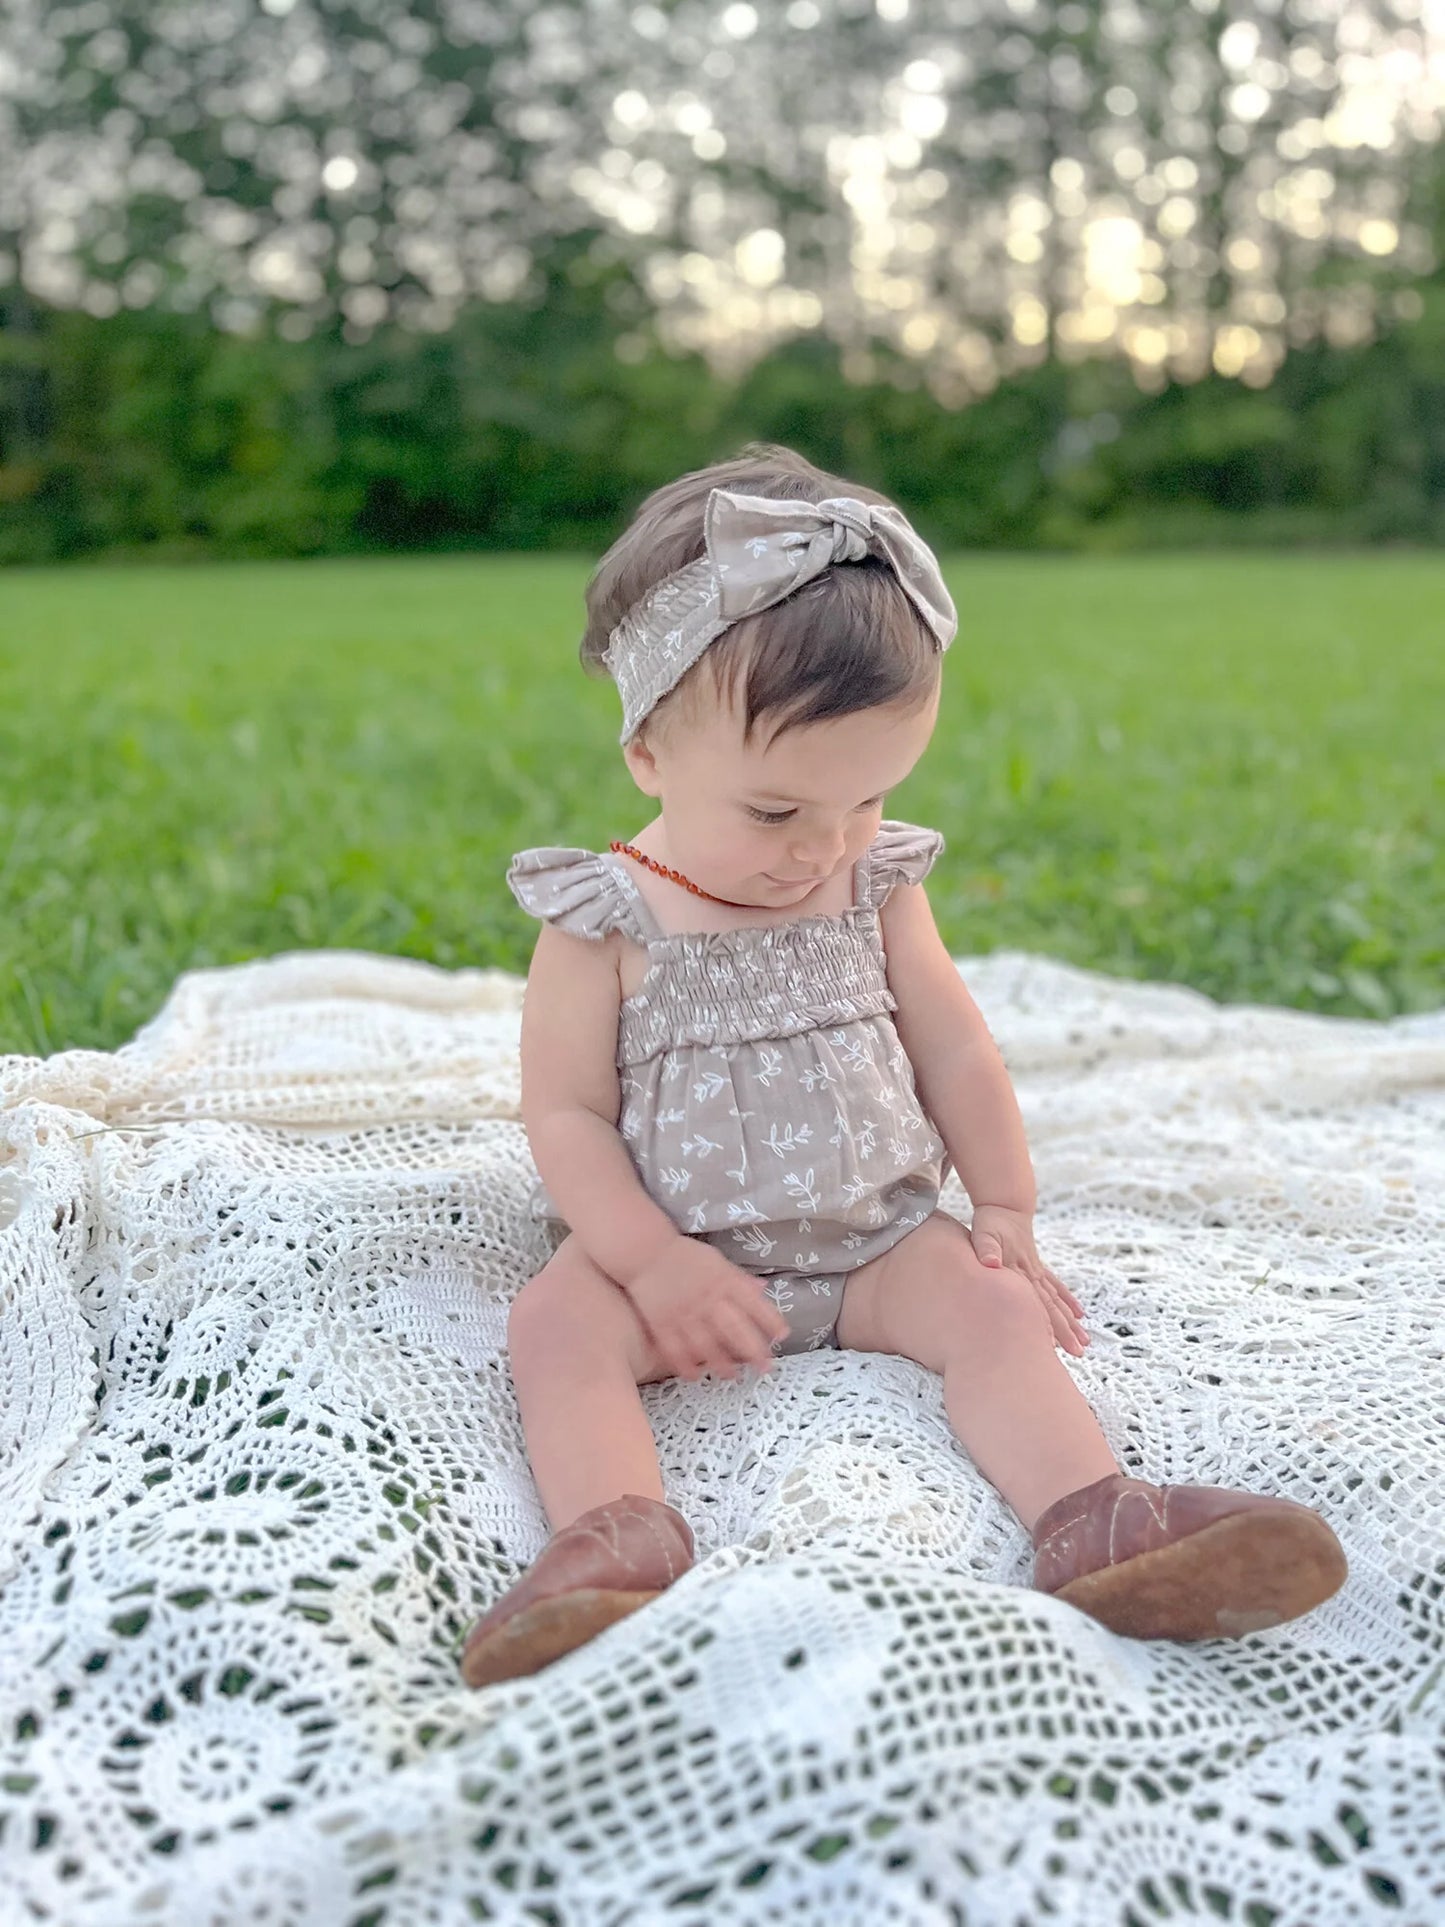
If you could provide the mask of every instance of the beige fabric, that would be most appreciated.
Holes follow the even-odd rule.
[[[1060,1357],[1131,1475],[1276,1493],[1317,1508],[1342,1538],[1351,1568],[1342,1591],[1304,1619],[1220,1644],[1131,1641],[1031,1586],[1030,1536],[953,1435],[938,1377],[903,1356],[823,1349],[784,1359],[755,1383],[665,1381],[640,1388],[670,1498],[695,1529],[698,1562],[657,1600],[536,1678],[474,1692],[458,1684],[458,1643],[548,1543],[506,1360],[507,1313],[546,1249],[524,1206],[533,1170],[517,1108],[520,978],[353,952],[294,953],[185,974],[141,1034],[120,1049],[0,1059],[0,1918],[74,1927],[312,1927],[557,1919],[568,1927],[937,1927],[944,1921],[1119,1927],[1124,1920],[1418,1927],[1439,1919],[1445,1850],[1445,1448],[1439,1410],[1445,1334],[1445,1010],[1379,1023],[1243,1005],[1000,949],[958,962],[1013,1075],[1039,1180],[1039,1248],[1085,1302],[1091,1346]],[[967,1211],[954,1173],[941,1202]]]
[[[740,618],[771,607],[834,564],[875,555],[887,560],[943,651],[958,629],[956,610],[932,552],[895,507],[843,496],[815,503],[742,494],[714,488],[705,507],[705,555],[654,584],[613,630],[604,660],[624,701],[623,743],[627,742],[656,704],[699,659],[710,642]]]
[[[718,1246],[738,1267],[769,1279],[768,1292],[791,1326],[777,1353],[831,1345],[842,1298],[841,1275],[886,1251],[934,1211],[945,1170],[945,1147],[917,1098],[913,1070],[893,1024],[878,911],[898,881],[921,881],[944,845],[938,831],[886,820],[854,871],[854,904],[842,914],[718,932],[661,932],[620,856],[563,848],[530,849],[514,858],[507,879],[523,908],[575,934],[599,940],[615,928],[648,947],[651,964],[641,989],[621,1005],[617,1056],[622,1100],[619,1128],[645,1189],[683,1231]],[[566,1235],[555,1206],[538,1180],[532,1210]]]

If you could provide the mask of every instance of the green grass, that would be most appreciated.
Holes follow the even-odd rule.
[[[618,754],[616,692],[584,677],[575,660],[587,559],[513,556],[11,571],[0,575],[0,1051],[116,1046],[158,1009],[178,972],[301,947],[348,947],[523,971],[535,932],[503,882],[509,854],[531,843],[602,845],[648,820]],[[1444,556],[1363,556],[955,557],[947,567],[963,626],[946,664],[944,711],[930,751],[887,812],[942,828],[949,846],[929,886],[940,925],[955,954],[1019,946],[1122,975],[1183,981],[1216,996],[1375,1016],[1445,1003]]]

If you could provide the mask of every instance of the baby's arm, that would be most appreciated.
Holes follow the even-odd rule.
[[[1088,1340],[1080,1322],[1081,1302],[1038,1255],[1032,1229],[1037,1190],[1020,1110],[1003,1058],[944,944],[922,884],[895,887],[883,908],[881,923],[899,1038],[913,1065],[918,1096],[936,1124],[974,1209],[969,1235],[983,1264],[1014,1267],[1030,1279],[1049,1313],[1058,1342],[1078,1354]]]
[[[883,907],[881,919],[889,986],[897,1003],[894,1023],[912,1065],[919,1097],[938,1128],[970,1201],[1032,1214],[1036,1207],[1035,1181],[1019,1107],[1002,1056],[940,936],[922,883],[895,887]]]
[[[561,1216],[592,1260],[609,1276],[625,1287],[684,1234],[647,1194],[618,1129],[620,1090],[615,1061],[621,991],[618,969],[619,937],[587,940],[545,923],[539,933],[526,984],[521,1033],[522,1110],[524,1126],[540,1175]]]

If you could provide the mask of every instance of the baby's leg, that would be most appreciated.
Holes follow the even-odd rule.
[[[625,1292],[589,1258],[575,1237],[569,1235],[548,1264],[522,1288],[511,1308],[508,1323],[509,1356],[532,1470],[553,1532],[559,1531],[584,1513],[628,1493],[664,1500],[655,1441],[636,1385],[668,1375]]]
[[[986,1268],[977,1257],[965,1227],[947,1213],[936,1212],[895,1246],[849,1276],[837,1329],[839,1347],[890,1352],[911,1358],[944,1376],[944,1405],[952,1427],[979,1469],[1029,1529],[1054,1500],[1120,1469],[1087,1401],[1059,1358],[1048,1315],[1033,1288],[1018,1272]]]
[[[1255,1633],[1308,1611],[1336,1592],[1349,1570],[1344,1553],[1328,1523],[1301,1503],[1226,1487],[1154,1484],[1122,1473],[1087,1402],[1058,1357],[1049,1315],[1027,1278],[1012,1269],[983,1267],[962,1224],[937,1212],[891,1250],[850,1276],[837,1329],[839,1345],[900,1353],[942,1373],[948,1418],[975,1462],[1028,1528],[1035,1550],[1033,1585],[1132,1638],[1200,1640]]]

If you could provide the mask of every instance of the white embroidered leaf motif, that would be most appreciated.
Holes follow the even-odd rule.
[[[756,1259],[765,1259],[775,1248],[776,1240],[770,1237],[760,1227],[752,1226],[745,1230],[736,1228],[732,1233],[733,1239]]]
[[[758,1081],[766,1086],[770,1085],[773,1079],[781,1074],[783,1060],[781,1052],[770,1046],[762,1046],[759,1051],[758,1063],[754,1073]]]
[[[785,1278],[776,1278],[768,1281],[764,1289],[764,1296],[768,1298],[785,1314],[793,1307],[792,1282]]]
[[[693,1155],[706,1158],[712,1150],[724,1148],[720,1142],[711,1140],[702,1135],[681,1140],[681,1148],[685,1155]]]
[[[816,1211],[820,1202],[819,1194],[814,1190],[815,1170],[810,1167],[805,1174],[789,1172],[783,1174],[782,1181],[784,1187],[794,1199],[801,1203],[805,1211]]]
[[[806,1124],[800,1126],[788,1125],[782,1127],[781,1135],[776,1121],[770,1128],[768,1137],[765,1141],[778,1157],[783,1158],[811,1141],[812,1127]]]

